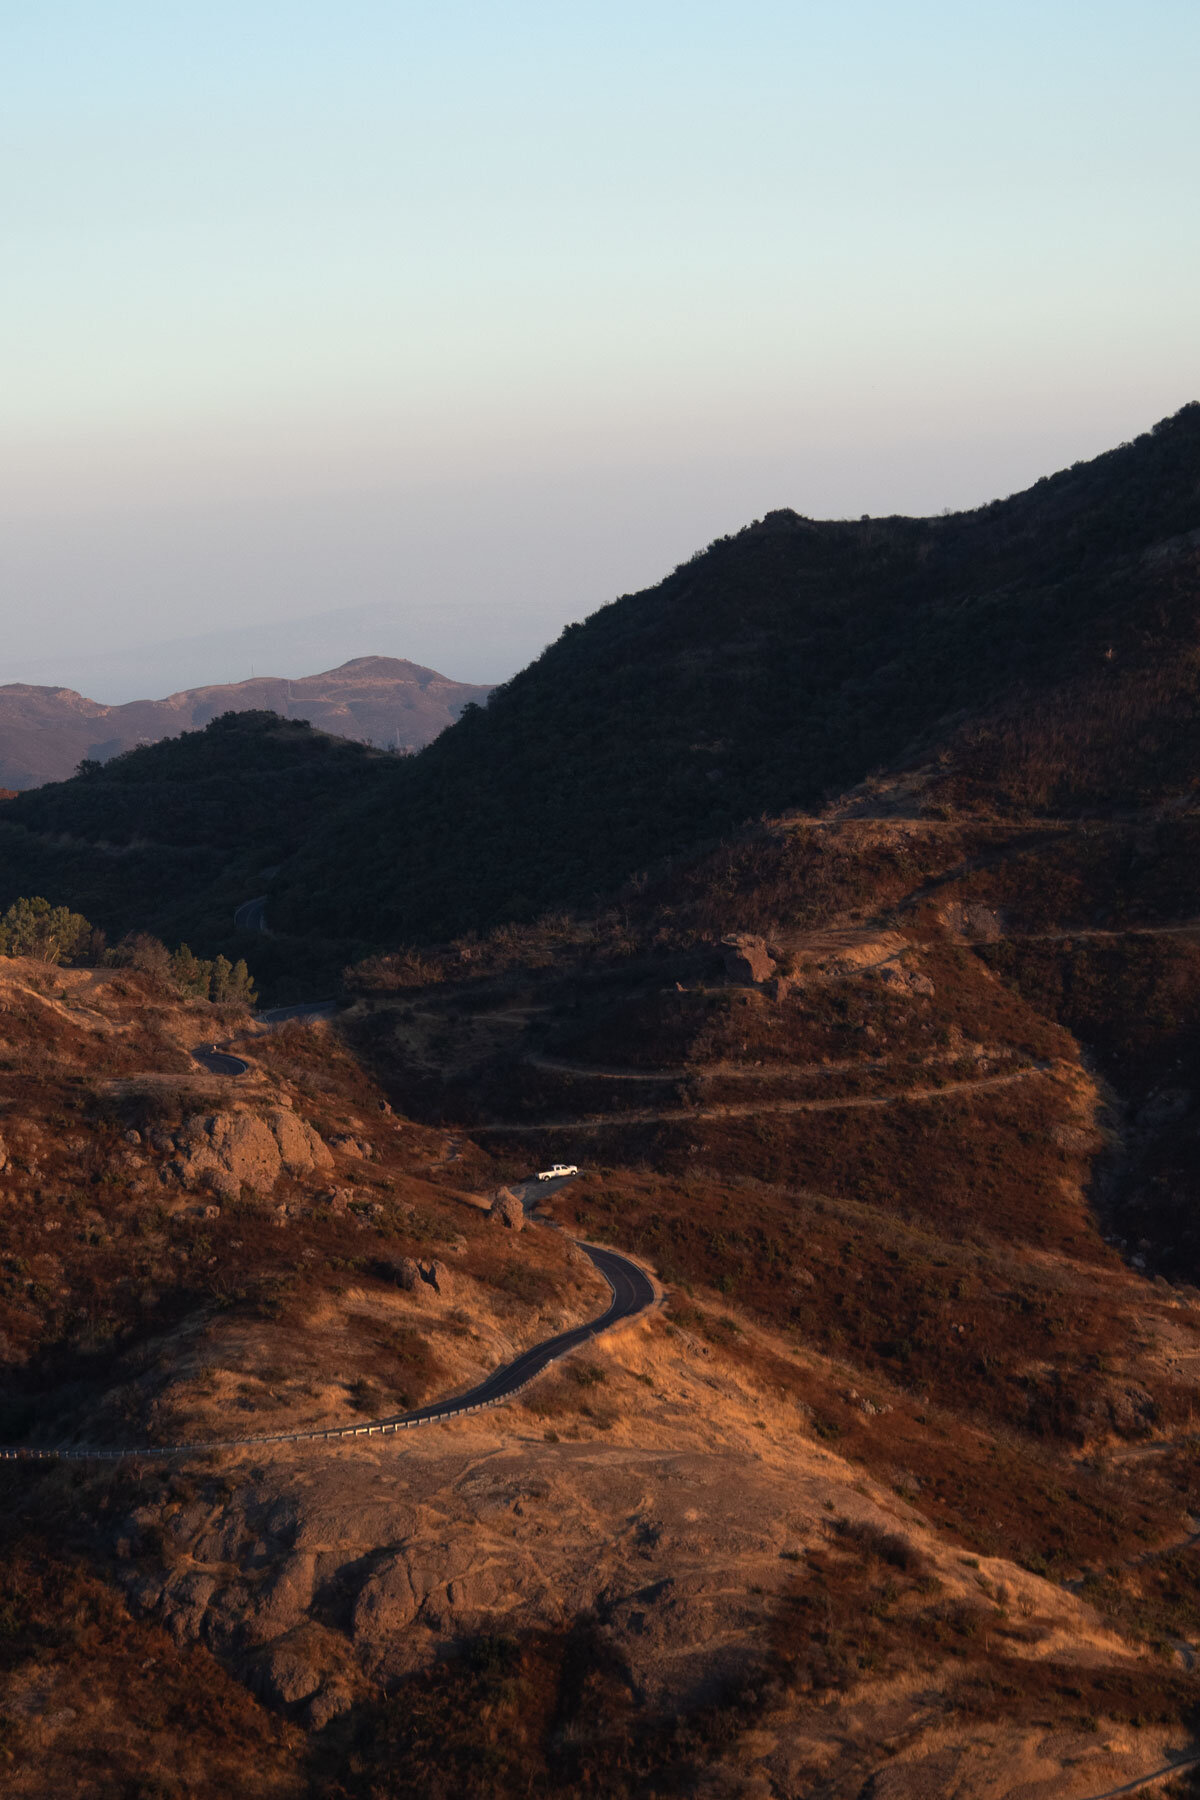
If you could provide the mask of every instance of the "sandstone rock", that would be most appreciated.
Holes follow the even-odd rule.
[[[248,1641],[266,1642],[281,1636],[306,1617],[312,1601],[315,1580],[316,1556],[308,1551],[291,1555],[271,1582],[261,1590],[251,1616],[244,1622]]]
[[[278,1143],[266,1121],[249,1113],[219,1113],[210,1115],[195,1115],[185,1120],[179,1142],[183,1180],[190,1186],[230,1187],[232,1180],[256,1193],[268,1193],[277,1181],[282,1165]]]
[[[445,1263],[439,1260],[434,1260],[428,1263],[420,1265],[420,1272],[423,1282],[433,1289],[440,1298],[448,1298],[455,1290],[455,1278]]]
[[[369,1148],[356,1138],[346,1136],[332,1140],[332,1148],[344,1155],[359,1159],[369,1154]]]
[[[328,1148],[313,1127],[281,1107],[263,1116],[245,1112],[196,1115],[187,1118],[173,1143],[178,1152],[178,1176],[188,1187],[204,1186],[225,1198],[237,1198],[243,1187],[255,1193],[269,1194],[282,1173],[303,1174],[333,1166]]]
[[[346,1711],[354,1704],[354,1694],[349,1686],[340,1681],[325,1684],[311,1699],[307,1711],[307,1722],[312,1730],[319,1731],[334,1718]]]
[[[4,1139],[0,1136],[0,1172],[8,1167],[8,1154]]]
[[[510,1188],[502,1187],[495,1196],[491,1205],[489,1215],[493,1223],[518,1232],[524,1228],[526,1221],[525,1209],[519,1197]]]
[[[195,1639],[199,1634],[203,1617],[217,1586],[215,1579],[203,1571],[192,1570],[169,1580],[163,1591],[160,1606],[166,1626],[177,1644],[181,1645]]]
[[[384,1264],[397,1286],[407,1292],[412,1292],[422,1286],[422,1276],[420,1267],[412,1257],[399,1257],[385,1260]]]
[[[278,1144],[283,1167],[291,1174],[304,1174],[316,1169],[325,1170],[332,1168],[333,1158],[328,1147],[313,1127],[290,1111],[281,1107],[268,1114],[267,1121]]]
[[[290,1705],[310,1697],[322,1684],[322,1674],[313,1664],[310,1653],[302,1641],[297,1643],[285,1641],[271,1645],[259,1666],[257,1684],[265,1699],[276,1704]]]
[[[364,1584],[355,1606],[353,1621],[353,1634],[356,1642],[369,1647],[378,1647],[389,1637],[406,1630],[415,1618],[426,1595],[415,1592],[407,1561],[402,1555],[396,1555],[389,1558]]]
[[[775,961],[763,937],[752,934],[739,933],[724,937],[720,943],[727,978],[743,985],[757,985],[775,973]]]

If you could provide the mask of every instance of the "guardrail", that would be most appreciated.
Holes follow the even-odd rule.
[[[574,1345],[547,1360],[546,1365],[526,1381],[494,1398],[421,1416],[407,1415],[392,1419],[338,1427],[182,1444],[146,1445],[123,1449],[82,1447],[52,1448],[18,1446],[0,1448],[0,1461],[114,1461],[204,1454],[219,1451],[291,1443],[329,1441],[394,1433],[493,1409],[522,1394],[559,1356],[567,1354]]]
[[[389,1435],[493,1409],[522,1394],[557,1360],[614,1325],[638,1314],[627,1314],[610,1321],[611,1307],[598,1318],[563,1334],[573,1340],[548,1354],[545,1361],[526,1380],[494,1397],[457,1405],[450,1401],[434,1414],[421,1409],[390,1419],[319,1429],[181,1444],[135,1446],[130,1448],[0,1446],[0,1461],[118,1461],[202,1455],[221,1451],[295,1443],[327,1442],[374,1435]],[[595,1264],[613,1292],[613,1306],[617,1299],[615,1287],[598,1263]],[[536,1353],[540,1346],[534,1345],[521,1357]]]

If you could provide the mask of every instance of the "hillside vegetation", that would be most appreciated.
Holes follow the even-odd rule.
[[[816,522],[783,510],[708,548],[653,589],[606,605],[413,758],[391,758],[259,712],[230,717],[3,803],[0,818],[1,902],[34,892],[78,909],[108,930],[139,928],[229,954],[245,953],[267,989],[290,969],[325,982],[355,948],[434,941],[567,907],[587,909],[631,880],[738,833],[764,813],[813,810],[883,772],[923,771],[921,810],[988,817],[1106,814],[1193,792],[1200,757],[1196,588],[1200,549],[1200,405],[1193,404],[1134,442],[973,512],[936,518]],[[265,889],[275,944],[234,942],[228,934],[234,907]]]
[[[968,516],[823,525],[775,514],[582,626],[415,760],[380,757],[268,716],[224,721],[3,807],[10,893],[0,975],[0,1416],[27,1444],[187,1442],[346,1423],[453,1392],[606,1302],[575,1236],[643,1258],[664,1285],[662,1304],[564,1360],[503,1407],[395,1438],[228,1449],[109,1467],[4,1465],[7,1636],[0,1632],[0,1711],[19,1770],[66,1769],[86,1744],[114,1797],[203,1737],[194,1693],[224,1709],[266,1792],[345,1800],[626,1797],[1094,1800],[1161,1774],[1194,1743],[1200,1711],[1200,745],[1196,715],[1200,537],[1200,407],[1131,445]],[[241,900],[265,892],[271,936],[247,938],[254,974],[346,961],[338,1017],[269,1028],[190,956],[141,941],[105,950],[91,924],[199,946]],[[88,1676],[88,1657],[129,1673],[159,1658],[163,1703]],[[234,1080],[201,1070],[191,1050],[221,1033],[250,1067]],[[583,1172],[553,1192],[519,1179],[560,1160]]]
[[[125,752],[103,764],[93,763],[72,779],[30,790],[0,804],[0,908],[33,893],[78,910],[112,938],[143,930],[172,943],[185,940],[206,954],[247,955],[267,987],[290,975],[307,992],[329,983],[357,940],[352,924],[333,945],[294,944],[233,930],[238,905],[261,894],[274,870],[303,845],[318,819],[343,812],[395,769],[395,758],[273,714],[248,712],[223,714],[202,730]]]
[[[876,771],[944,752],[971,768],[953,799],[990,810],[1083,810],[1141,803],[1148,788],[1188,791],[1197,767],[1196,590],[1200,520],[1200,405],[1191,406],[1135,442],[974,512],[940,518],[820,523],[781,511],[710,547],[651,591],[619,599],[576,627],[413,761],[322,822],[272,885],[272,915],[290,929],[344,930],[348,909],[364,937],[421,941],[536,915],[550,906],[589,904],[638,872],[735,830],[764,811],[815,807]]]

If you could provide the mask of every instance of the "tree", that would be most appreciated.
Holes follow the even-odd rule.
[[[208,998],[213,972],[213,963],[197,957],[186,943],[180,945],[170,958],[170,974],[182,996],[190,998]]]
[[[161,982],[170,980],[173,973],[170,954],[160,940],[147,933],[128,934],[115,949],[109,952],[107,960],[116,965],[130,967]]]
[[[210,998],[215,1003],[253,1005],[257,997],[256,991],[245,960],[240,958],[234,965],[223,955],[218,955],[212,967]]]
[[[68,961],[79,952],[86,953],[93,939],[93,928],[85,918],[63,906],[53,906],[43,897],[19,897],[0,918],[0,954],[31,957],[53,965]]]

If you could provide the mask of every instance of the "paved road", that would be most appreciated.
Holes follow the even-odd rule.
[[[260,896],[242,903],[234,912],[234,929],[250,932],[266,933],[265,912],[266,896]]]
[[[317,1002],[304,1002],[270,1008],[261,1011],[255,1016],[259,1023],[277,1024],[296,1019],[315,1019],[329,1017],[335,1013],[338,1004],[333,1000]]]
[[[194,1046],[190,1054],[208,1073],[234,1078],[246,1073],[250,1065],[246,1060],[218,1044],[210,1043]],[[331,1016],[337,1008],[333,1000],[322,1002],[308,1002],[268,1009],[255,1015],[258,1022],[273,1025],[280,1024],[292,1019],[315,1019]]]
[[[478,1406],[494,1404],[519,1392],[551,1363],[626,1319],[635,1317],[653,1304],[656,1296],[653,1284],[641,1268],[619,1253],[577,1240],[612,1290],[613,1298],[607,1310],[596,1319],[541,1342],[492,1373],[486,1380],[462,1395],[375,1423],[382,1425],[413,1424],[466,1412]]]
[[[249,1064],[243,1059],[211,1044],[202,1044],[194,1047],[191,1052],[193,1059],[209,1072],[213,1074],[230,1077],[239,1077],[247,1072]]]
[[[492,1407],[518,1394],[552,1363],[625,1320],[639,1315],[656,1301],[654,1285],[642,1269],[619,1252],[579,1241],[581,1247],[606,1281],[613,1295],[610,1305],[599,1317],[533,1346],[465,1392],[401,1414],[346,1426],[187,1444],[137,1446],[120,1449],[81,1447],[48,1449],[13,1446],[0,1447],[0,1461],[118,1461],[128,1459],[176,1457],[251,1446],[320,1441],[393,1433]]]

